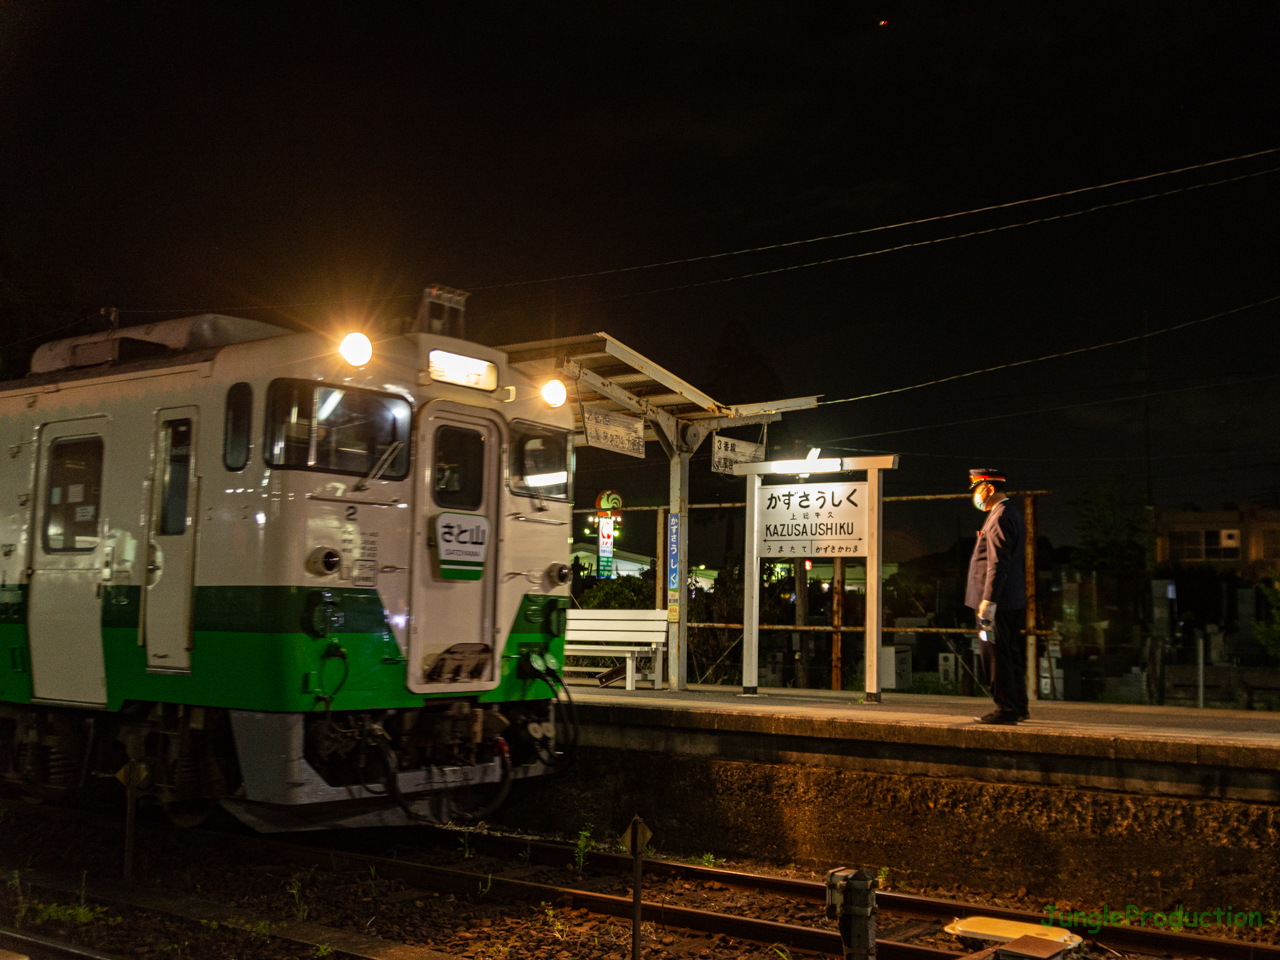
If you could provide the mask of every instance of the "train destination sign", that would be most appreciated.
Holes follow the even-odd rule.
[[[490,528],[488,517],[482,515],[445,512],[435,516],[433,530],[441,579],[475,581],[482,579],[488,548]]]
[[[762,487],[758,493],[757,535],[760,558],[805,557],[864,556],[867,516],[866,484],[834,481]]]

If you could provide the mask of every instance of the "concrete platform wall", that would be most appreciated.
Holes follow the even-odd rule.
[[[980,782],[966,779],[869,773],[807,764],[769,764],[645,752],[586,749],[567,775],[518,785],[501,818],[509,826],[575,835],[589,822],[598,838],[616,838],[637,812],[654,827],[656,847],[666,854],[747,857],[824,869],[836,865],[889,867],[892,876],[1007,895],[1024,887],[1032,897],[1165,907],[1181,902],[1204,910],[1231,904],[1272,906],[1272,891],[1280,889],[1280,808],[1228,800],[1191,800],[1074,788]]]

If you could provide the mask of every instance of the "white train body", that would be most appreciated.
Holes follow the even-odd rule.
[[[513,776],[541,773],[553,726],[548,709],[553,690],[521,664],[561,650],[571,521],[571,413],[550,407],[499,350],[419,332],[374,342],[371,360],[354,367],[325,334],[293,334],[256,321],[205,315],[43,345],[24,380],[0,385],[0,774],[52,790],[82,788],[91,772],[131,759],[152,761],[152,792],[172,805],[215,796],[264,827],[312,809],[314,823],[351,822],[345,800],[376,820],[391,810],[367,772],[369,728],[394,743],[399,788],[410,795],[504,776],[492,746],[508,724]]]

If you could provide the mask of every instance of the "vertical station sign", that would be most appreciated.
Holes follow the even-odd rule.
[[[787,557],[849,557],[866,555],[868,508],[866,483],[821,482],[763,487],[759,490],[756,529],[760,559]]]
[[[667,544],[667,576],[668,620],[674,622],[678,622],[678,610],[680,599],[680,573],[679,568],[680,518],[678,514],[669,514],[668,519]]]

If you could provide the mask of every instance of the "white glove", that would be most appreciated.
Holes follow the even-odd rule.
[[[977,618],[980,620],[994,620],[996,616],[997,608],[996,604],[986,600],[982,600],[977,611]]]

